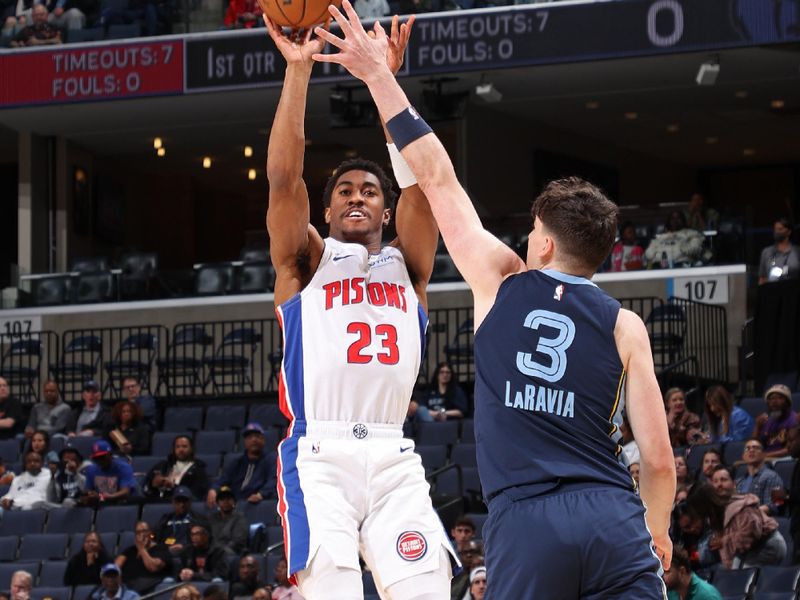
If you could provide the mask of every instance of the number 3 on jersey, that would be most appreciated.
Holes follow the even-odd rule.
[[[534,361],[531,353],[517,352],[516,366],[521,373],[542,379],[549,382],[557,382],[563,377],[567,367],[567,360],[566,351],[574,341],[575,333],[575,324],[568,316],[545,310],[535,310],[528,313],[523,326],[537,331],[541,325],[558,332],[555,338],[540,336],[535,351],[549,358],[551,364],[544,364]]]
[[[359,336],[349,347],[347,353],[348,364],[366,364],[372,361],[373,355],[368,352],[368,348],[372,343],[372,329],[369,324],[361,322],[353,322],[348,325],[347,333]],[[380,324],[375,326],[375,335],[380,342],[381,350],[373,354],[381,364],[394,365],[399,362],[399,349],[397,345],[398,338],[395,326],[388,324]]]

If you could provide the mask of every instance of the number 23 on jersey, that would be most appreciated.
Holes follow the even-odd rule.
[[[349,346],[347,352],[347,361],[351,364],[367,364],[376,358],[381,364],[394,365],[399,362],[399,349],[397,343],[398,339],[396,327],[390,324],[379,324],[374,327],[374,334],[372,328],[369,324],[361,322],[352,322],[347,327],[347,333],[357,337]]]

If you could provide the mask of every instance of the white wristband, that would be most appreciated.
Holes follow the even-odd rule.
[[[389,143],[387,146],[395,178],[400,188],[404,189],[417,184],[416,178],[401,153],[396,147],[394,143]]]

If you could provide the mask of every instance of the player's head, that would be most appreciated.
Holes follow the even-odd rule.
[[[380,166],[373,162],[364,159],[356,158],[341,163],[335,170],[326,184],[323,196],[323,202],[325,209],[325,221],[329,224],[331,237],[343,241],[361,243],[367,243],[382,235],[382,231],[389,223],[394,207],[396,195],[391,181]]]
[[[606,259],[614,243],[616,235],[618,209],[598,187],[576,176],[550,182],[535,200],[531,211],[534,221],[533,228],[529,236],[527,263],[530,268],[544,268],[555,262],[572,274],[592,275]]]

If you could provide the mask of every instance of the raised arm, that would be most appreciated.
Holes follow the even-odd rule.
[[[324,244],[321,237],[310,224],[309,199],[305,184],[302,178],[305,146],[304,121],[308,86],[313,65],[311,54],[322,51],[323,41],[312,38],[310,29],[302,38],[295,31],[289,38],[265,16],[264,19],[268,33],[287,62],[284,84],[270,135],[267,156],[267,175],[269,183],[269,202],[266,221],[270,240],[270,254],[276,271],[275,294],[276,306],[291,298],[306,285],[319,263]]]
[[[615,337],[621,360],[627,371],[626,406],[628,418],[640,452],[640,496],[647,509],[646,520],[664,569],[668,569],[672,554],[672,544],[669,537],[670,515],[675,495],[676,481],[674,461],[661,394],[655,376],[648,334],[643,322],[637,315],[622,308],[619,313],[615,329]]]
[[[525,264],[513,251],[484,229],[472,203],[458,181],[451,161],[440,141],[432,133],[418,138],[402,148],[402,152],[428,201],[451,256],[473,292],[475,299],[475,326],[477,327],[493,304],[498,288],[507,275],[525,270]],[[329,10],[341,27],[345,38],[341,39],[318,27],[318,35],[341,50],[335,54],[314,54],[314,60],[341,64],[368,86],[382,118],[388,123],[392,118],[409,109],[410,103],[384,61],[389,41],[383,28],[377,22],[371,36],[364,30],[348,0],[342,0],[347,19],[332,5]]]

